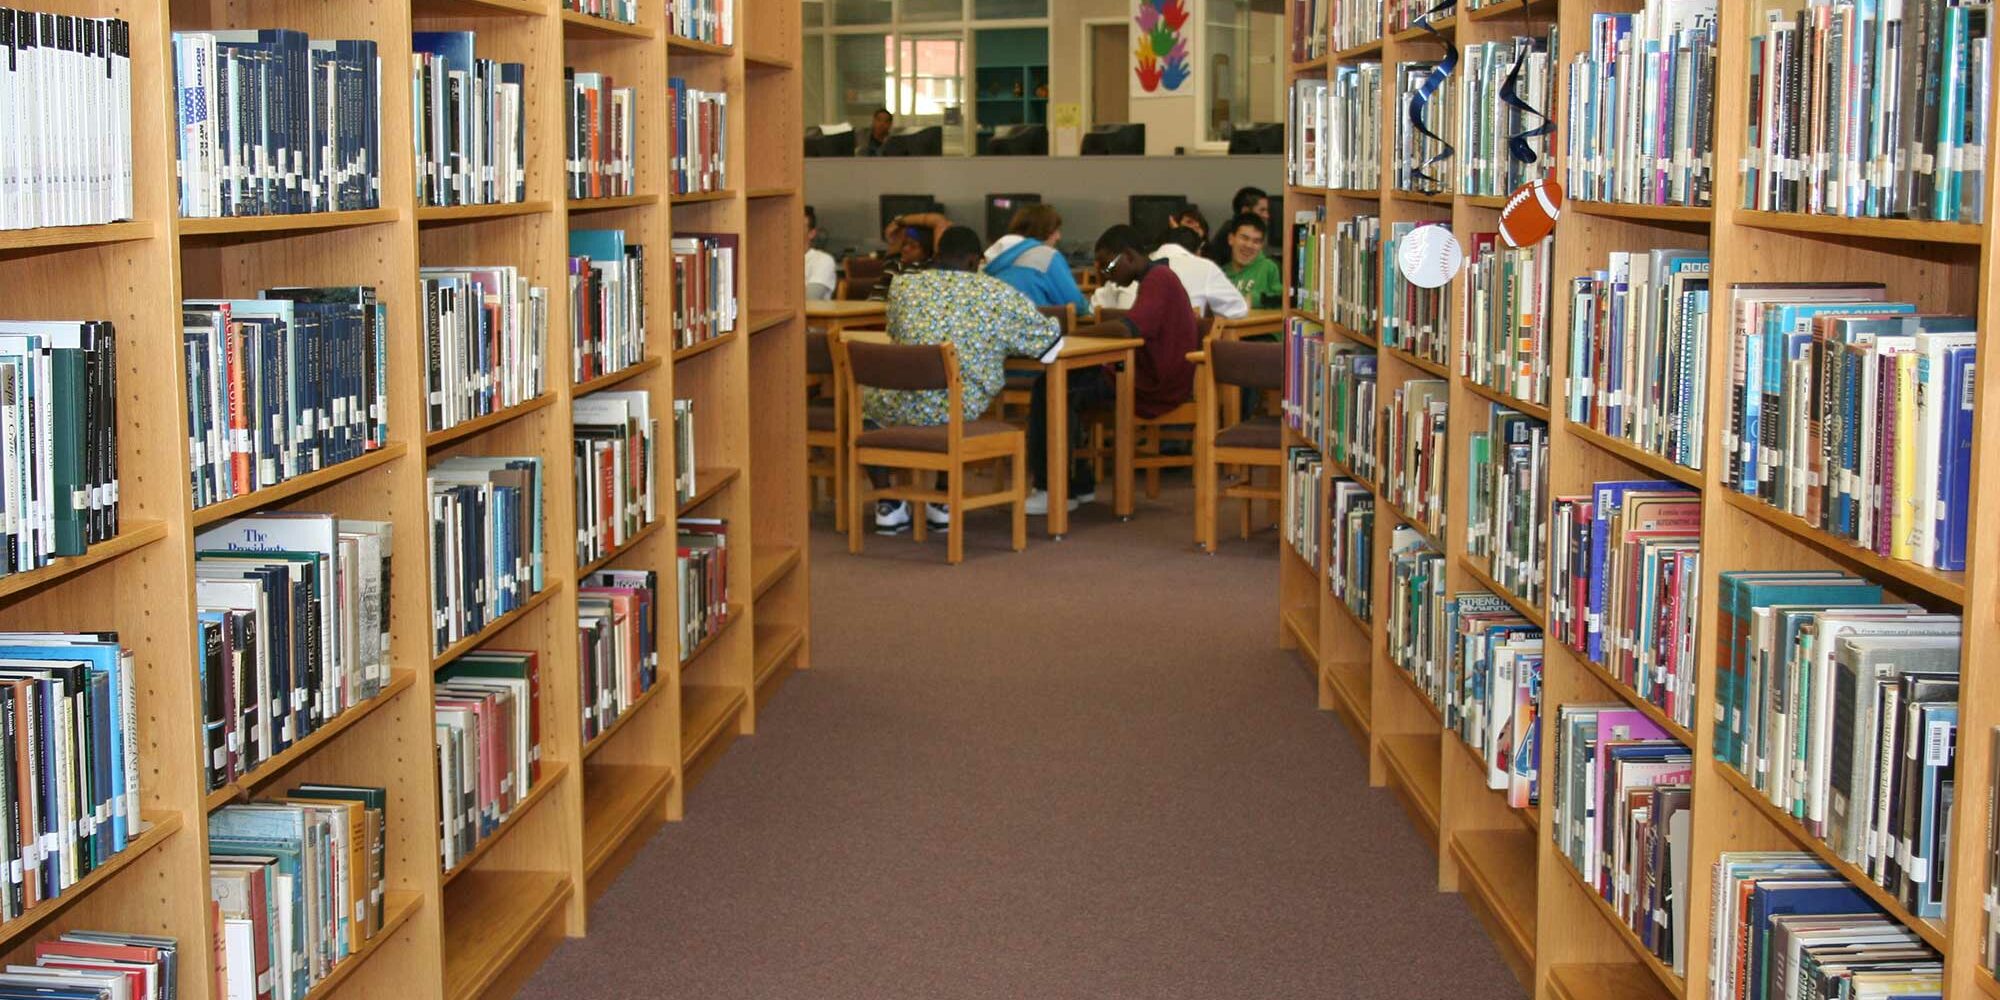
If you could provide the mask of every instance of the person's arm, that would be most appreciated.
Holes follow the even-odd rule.
[[[1106,309],[1099,313],[1099,322],[1077,329],[1076,334],[1080,336],[1129,337],[1149,338],[1149,331],[1157,329],[1161,311],[1161,297],[1157,294],[1147,294],[1147,281],[1142,277],[1133,287],[1134,296],[1128,309]]]
[[[1204,269],[1205,295],[1210,311],[1220,318],[1229,319],[1241,318],[1249,313],[1249,306],[1241,292],[1222,270],[1211,262],[1210,267]]]
[[[1045,272],[1056,293],[1055,304],[1059,305],[1067,303],[1074,304],[1079,318],[1090,317],[1092,310],[1092,302],[1079,289],[1066,260],[1058,253],[1052,259]]]
[[[1026,294],[1007,286],[1006,291],[994,290],[995,308],[994,334],[1009,356],[1039,357],[1061,336],[1061,323],[1057,318],[1043,314]]]

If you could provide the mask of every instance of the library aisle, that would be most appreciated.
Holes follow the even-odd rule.
[[[665,826],[592,909],[589,937],[566,940],[523,991],[523,998],[675,995],[708,997],[1097,996],[1504,998],[1522,991],[1459,896],[1436,893],[1436,861],[1387,790],[1367,788],[1365,759],[1334,714],[1316,710],[1297,657],[1271,642],[1273,555],[1268,536],[1203,559],[1188,551],[1189,493],[1181,488],[1121,526],[1085,507],[1069,540],[1008,553],[1002,517],[974,518],[965,566],[945,566],[939,540],[875,539],[858,559],[823,524],[813,533],[814,669],[790,675],[758,725],[692,792],[686,821]]]

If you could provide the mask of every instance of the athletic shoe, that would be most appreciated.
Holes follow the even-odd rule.
[[[1094,489],[1089,491],[1078,494],[1074,494],[1072,498],[1073,502],[1078,505],[1094,503],[1097,499],[1097,494]]]
[[[952,525],[952,521],[949,504],[926,503],[926,521],[928,529],[934,531],[949,531]]]
[[[1042,489],[1033,489],[1028,493],[1025,503],[1025,512],[1030,515],[1042,516],[1048,514],[1049,502],[1047,491]],[[1078,507],[1080,502],[1077,498],[1073,497],[1067,501],[1067,509],[1074,512]]]
[[[909,529],[912,521],[912,517],[909,504],[903,501],[885,501],[878,501],[875,514],[875,529],[878,534],[891,535],[897,534]]]

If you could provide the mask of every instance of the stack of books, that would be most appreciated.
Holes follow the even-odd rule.
[[[0,419],[6,430],[0,437],[0,575],[37,569],[60,557],[82,555],[89,546],[118,535],[120,525],[118,435],[118,373],[115,326],[109,321],[0,321]]]
[[[1535,136],[1555,113],[1557,30],[1551,23],[1541,34],[1470,43],[1463,47],[1459,69],[1461,106],[1455,143],[1459,194],[1504,198],[1522,184],[1545,176],[1551,168],[1554,128]],[[1533,158],[1523,158],[1512,138],[1519,136]]]
[[[1294,446],[1288,449],[1280,523],[1284,540],[1309,566],[1317,568],[1326,518],[1322,503],[1321,485],[1324,474],[1324,462],[1315,447]]]
[[[1435,379],[1411,379],[1392,390],[1383,420],[1384,430],[1382,441],[1383,472],[1382,491],[1384,498],[1435,538],[1442,537],[1446,522],[1446,472],[1445,455],[1448,432],[1449,391],[1446,381]]]
[[[1381,291],[1380,334],[1382,346],[1395,348],[1438,365],[1448,364],[1451,350],[1451,308],[1453,297],[1449,287],[1424,288],[1408,282],[1397,263],[1400,243],[1420,227],[1434,225],[1450,226],[1449,220],[1391,223],[1377,261],[1383,272],[1378,287]]]
[[[578,565],[589,563],[617,550],[657,518],[655,478],[657,422],[650,413],[650,392],[641,390],[592,393],[573,401],[573,471]]]
[[[677,564],[680,661],[686,662],[705,639],[719,633],[729,619],[728,521],[720,518],[683,517],[678,519]]]
[[[690,88],[682,77],[669,77],[668,96],[672,110],[672,155],[670,170],[674,194],[720,191],[728,187],[727,168],[728,92]]]
[[[674,36],[725,46],[734,45],[734,0],[669,0],[667,7],[669,29]]]
[[[1462,279],[1465,328],[1458,352],[1458,373],[1477,384],[1533,404],[1547,404],[1549,389],[1550,300],[1555,248],[1550,238],[1522,248],[1508,248],[1497,232],[1471,233]]]
[[[540,397],[547,390],[548,290],[533,285],[511,264],[481,267],[432,267],[420,269],[426,360],[427,429],[438,432]]]
[[[1396,117],[1391,180],[1395,190],[1427,195],[1451,195],[1459,168],[1454,158],[1465,155],[1461,150],[1446,156],[1447,141],[1458,133],[1458,72],[1449,73],[1428,97],[1420,101],[1423,87],[1440,64],[1430,61],[1405,61],[1395,65],[1395,107],[1402,111]],[[1421,121],[1430,134],[1419,129],[1413,118]]]
[[[1547,561],[1549,430],[1542,422],[1497,404],[1490,406],[1486,431],[1468,434],[1466,537],[1467,555],[1487,565],[1487,574],[1507,592],[1538,608],[1546,595],[1548,571]]]
[[[569,236],[569,258],[572,382],[581,382],[622,370],[646,359],[646,291],[644,246],[627,243],[625,231],[572,229]]]
[[[1325,224],[1325,207],[1321,205],[1309,210],[1301,210],[1296,213],[1292,229],[1291,275],[1287,284],[1291,307],[1318,316],[1325,307],[1325,279],[1329,236]]]
[[[178,944],[174,938],[110,932],[73,930],[34,944],[34,966],[13,966],[16,971],[0,974],[0,986],[14,996],[45,996],[49,990],[71,990],[84,997],[118,997],[121,985],[131,989],[133,998],[173,997],[178,974]]]
[[[608,570],[590,574],[579,581],[577,635],[583,690],[582,738],[587,742],[616,724],[659,679],[657,628],[659,613],[657,573],[651,570]]]
[[[1655,205],[1705,206],[1713,203],[1718,23],[1716,0],[1646,0],[1638,13],[1592,13],[1590,33],[1568,66],[1565,185],[1571,199]]]
[[[1717,857],[1711,882],[1717,907],[1712,919],[1715,962],[1711,972],[1715,996],[1787,996],[1795,986],[1800,996],[1934,997],[1944,995],[1943,959],[1912,930],[1888,916],[1864,893],[1811,854],[1789,852],[1724,852]],[[1685,934],[1684,925],[1676,924],[1676,933]]]
[[[494,621],[520,607],[545,585],[543,493],[546,474],[538,457],[455,456],[430,468],[428,479],[431,517],[433,648],[437,652],[478,633]]]
[[[1523,809],[1539,803],[1540,742],[1539,730],[1544,649],[1542,630],[1524,618],[1501,598],[1483,591],[1454,594],[1444,604],[1449,649],[1440,706],[1447,726],[1485,763],[1486,788],[1505,793],[1509,806]]]
[[[1390,663],[1405,672],[1432,705],[1441,709],[1445,702],[1445,667],[1450,657],[1451,635],[1447,624],[1446,559],[1422,534],[1406,525],[1398,524],[1392,527],[1387,567],[1392,589],[1386,596],[1386,648]]]
[[[442,206],[518,203],[526,199],[526,144],[523,99],[525,65],[477,58],[473,31],[429,32],[414,32],[412,75],[417,196],[419,205]]]
[[[576,12],[624,24],[637,24],[638,18],[639,0],[563,0],[562,6],[564,10]]]
[[[610,75],[564,68],[568,102],[565,115],[568,146],[565,158],[568,197],[573,200],[626,196],[637,194],[635,120],[637,96],[634,88],[616,86]]]
[[[133,218],[130,27],[126,20],[0,8],[0,96],[0,133],[8,136],[9,150],[35,150],[38,155],[10,156],[9,169],[0,173],[0,230],[102,224]]]
[[[1329,591],[1363,621],[1372,621],[1372,572],[1374,545],[1373,537],[1375,496],[1367,487],[1351,479],[1340,478],[1331,483],[1328,577]]]
[[[1568,419],[1689,468],[1701,469],[1707,410],[1707,363],[1710,322],[1709,258],[1705,251],[1657,248],[1647,252],[1611,252],[1605,268],[1572,279],[1568,377],[1564,383]]]
[[[1384,0],[1329,0],[1333,5],[1333,44],[1336,51],[1343,51],[1379,42],[1384,34]]]
[[[1553,827],[1560,852],[1584,883],[1619,916],[1651,953],[1678,973],[1685,974],[1687,950],[1687,900],[1705,875],[1689,871],[1693,754],[1638,710],[1621,704],[1567,704],[1559,706],[1551,756],[1558,780],[1552,783],[1555,815]]]
[[[739,309],[736,280],[738,238],[735,234],[676,233],[670,244],[673,259],[674,345],[679,349],[724,336],[735,330]]]
[[[1332,247],[1332,321],[1360,334],[1373,336],[1380,325],[1383,283],[1392,276],[1385,270],[1379,216],[1358,215],[1335,224]]]
[[[440,797],[439,805],[441,866],[450,873],[485,839],[493,835],[541,780],[541,688],[538,658],[534,652],[486,649],[460,657],[436,671],[434,714]]]

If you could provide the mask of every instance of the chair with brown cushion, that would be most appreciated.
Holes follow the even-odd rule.
[[[1159,497],[1162,469],[1193,468],[1196,462],[1194,444],[1196,426],[1198,422],[1197,400],[1190,400],[1167,412],[1151,417],[1134,416],[1134,471],[1144,473],[1146,494],[1150,500]],[[1106,464],[1114,460],[1111,429],[1115,424],[1115,414],[1104,410],[1087,415],[1091,428],[1091,442],[1083,451],[1093,463],[1097,480],[1103,481]],[[1197,314],[1199,336],[1205,341],[1215,320],[1211,315]],[[1169,441],[1188,442],[1188,451],[1182,454],[1167,454],[1164,444]]]
[[[929,346],[885,344],[837,339],[831,344],[844,384],[848,456],[847,461],[849,550],[858,555],[862,550],[865,517],[881,499],[949,504],[954,523],[949,534],[947,558],[952,565],[962,561],[966,516],[972,510],[1001,505],[1012,505],[1012,548],[1019,552],[1026,546],[1026,435],[1021,429],[997,420],[966,420],[956,350],[949,344]],[[863,430],[861,386],[893,390],[944,390],[949,398],[947,424],[931,426],[897,426]],[[970,467],[984,463],[1011,465],[1006,486],[991,493],[967,495]],[[906,482],[876,489],[865,473],[869,465],[903,472]],[[919,474],[945,472],[949,482],[943,491],[918,487]],[[928,536],[924,510],[912,511],[913,536],[921,543]]]
[[[1025,427],[1028,421],[1034,383],[1044,370],[1034,358],[1010,358],[1005,362],[1006,378],[1002,390],[995,398],[988,415]],[[1069,336],[1076,327],[1076,311],[1073,302],[1059,306],[1043,306],[1037,307],[1042,314],[1059,319],[1061,336]]]
[[[869,256],[850,256],[843,263],[843,277],[836,290],[836,299],[854,301],[867,300],[882,277],[887,264],[885,259]]]
[[[847,441],[842,379],[838,371],[839,360],[831,345],[834,335],[821,331],[808,331],[806,338],[807,391],[819,388],[819,395],[807,399],[807,428],[808,470],[813,506],[818,507],[820,482],[824,482],[834,504],[836,530],[844,531],[847,527],[846,455]]]
[[[1259,416],[1234,422],[1235,409],[1221,405],[1220,393],[1230,388],[1255,392],[1284,386],[1284,346],[1278,343],[1209,338],[1202,354],[1189,356],[1197,361],[1196,396],[1199,419],[1196,434],[1196,539],[1210,554],[1216,550],[1217,517],[1222,499],[1243,499],[1240,528],[1243,539],[1251,532],[1252,506],[1259,499],[1276,505],[1281,499],[1284,452],[1281,421],[1277,417]],[[1242,467],[1242,477],[1224,480],[1219,473],[1222,466]],[[1273,470],[1268,485],[1256,484],[1256,470],[1261,466]]]

